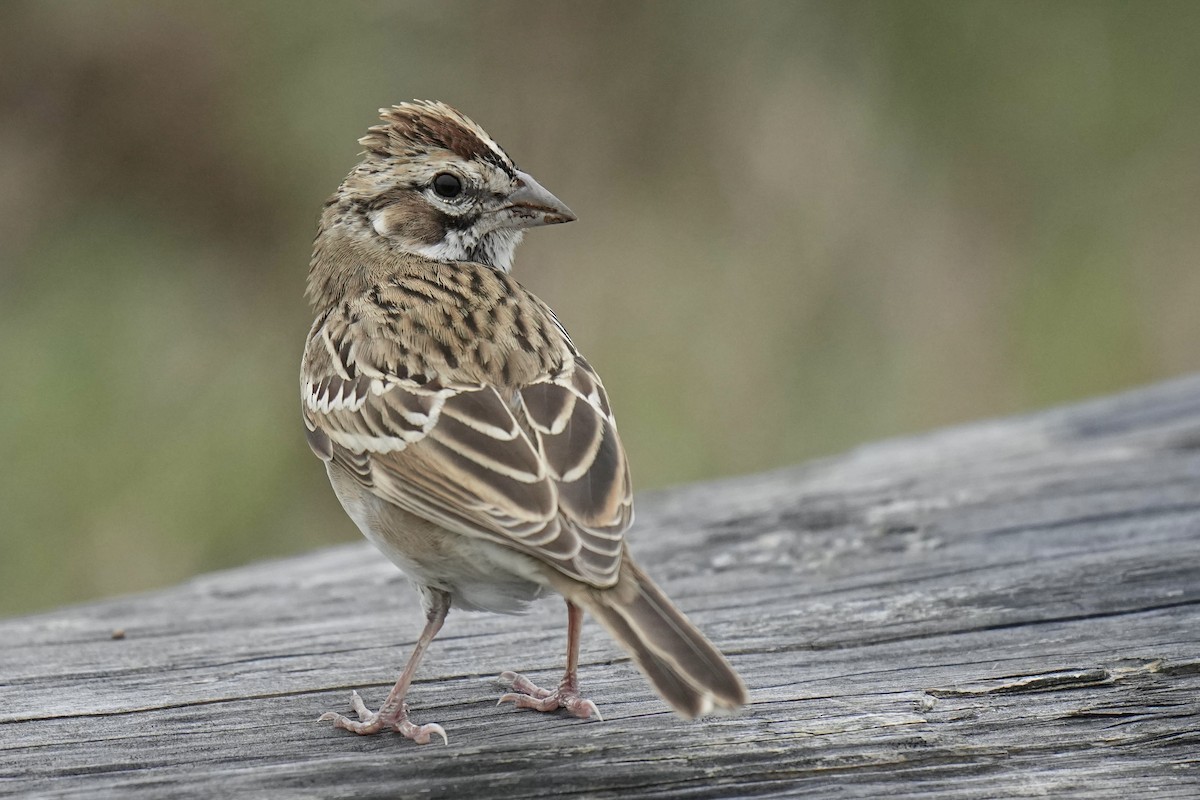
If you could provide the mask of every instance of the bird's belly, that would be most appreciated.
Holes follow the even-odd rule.
[[[548,587],[535,560],[512,549],[477,537],[457,533],[403,510],[366,490],[338,467],[330,463],[328,469],[331,482],[344,509],[367,539],[415,583],[449,591],[455,608],[503,613],[522,613],[530,602],[545,594]]]

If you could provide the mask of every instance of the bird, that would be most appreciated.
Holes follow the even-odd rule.
[[[426,623],[396,684],[375,712],[353,691],[350,703],[357,719],[331,711],[319,719],[362,736],[392,730],[420,744],[449,739],[440,724],[410,721],[406,697],[420,661],[453,607],[476,611],[519,614],[540,596],[556,592],[567,601],[567,666],[558,687],[549,690],[510,670],[499,677],[511,690],[499,699],[523,708],[602,718],[597,704],[579,692],[579,637],[585,611],[601,623],[663,699],[683,718],[734,710],[748,703],[746,686],[729,663],[635,562],[624,537],[633,520],[633,496],[628,463],[604,385],[549,306],[511,277],[515,249],[528,229],[576,220],[569,208],[527,173],[475,122],[441,101],[416,100],[380,109],[380,119],[361,139],[361,159],[325,204],[313,245],[305,292],[315,314],[300,366],[301,409],[308,444],[324,466],[341,506],[369,541],[402,570],[419,594]]]

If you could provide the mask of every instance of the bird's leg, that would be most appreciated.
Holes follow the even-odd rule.
[[[424,591],[425,609],[427,622],[417,642],[401,675],[378,711],[370,712],[356,691],[352,691],[351,704],[358,717],[357,722],[334,712],[327,712],[320,717],[320,721],[333,721],[334,726],[362,735],[374,734],[386,729],[393,730],[420,744],[429,743],[431,735],[436,734],[448,743],[444,729],[436,723],[417,725],[409,721],[405,698],[424,652],[442,627],[450,606],[450,595],[446,592],[431,588]]]
[[[507,670],[501,674],[500,680],[509,684],[514,691],[502,695],[498,703],[513,702],[518,708],[529,708],[545,712],[562,708],[580,718],[587,719],[593,716],[604,720],[593,700],[581,697],[578,688],[578,667],[580,640],[583,612],[579,606],[567,600],[568,623],[567,636],[567,662],[564,676],[557,689],[553,691],[539,687],[524,676]]]

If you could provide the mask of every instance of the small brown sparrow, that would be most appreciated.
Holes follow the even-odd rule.
[[[351,698],[358,720],[330,712],[320,718],[361,735],[392,729],[421,744],[446,733],[439,724],[416,725],[407,719],[406,694],[424,652],[439,631],[452,604],[465,609],[516,614],[549,588],[567,599],[567,670],[556,690],[541,689],[519,674],[502,673],[513,690],[499,699],[544,712],[562,708],[582,718],[600,715],[595,704],[579,695],[577,675],[580,627],[584,608],[602,623],[665,700],[686,718],[747,703],[745,686],[724,658],[636,565],[622,539],[632,520],[632,491],[626,459],[604,388],[550,308],[509,276],[514,251],[526,228],[575,220],[573,212],[516,165],[478,125],[444,103],[416,101],[381,110],[382,120],[361,139],[366,154],[325,205],[311,260],[306,293],[318,314],[307,339],[301,374],[302,411],[310,446],[322,461],[342,506],[368,539],[405,572],[420,593],[427,622],[401,676],[377,713],[368,710],[356,691]]]

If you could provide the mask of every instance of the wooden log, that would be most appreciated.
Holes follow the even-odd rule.
[[[452,613],[411,694],[413,718],[446,726],[450,743],[419,746],[393,734],[359,738],[316,721],[326,709],[344,710],[352,687],[377,705],[395,677],[422,624],[416,598],[397,571],[365,543],[203,576],[168,590],[0,621],[0,793],[54,797],[221,797],[237,795],[304,797],[821,797],[825,798],[1200,797],[1200,376],[1073,407],[877,444],[807,466],[642,496],[631,541],[644,566],[732,659],[751,689],[752,705],[739,714],[687,723],[675,718],[596,625],[585,627],[581,679],[606,716],[603,723],[496,706],[498,672],[512,668],[553,683],[562,665],[565,616],[558,602],[541,605],[525,618]]]

